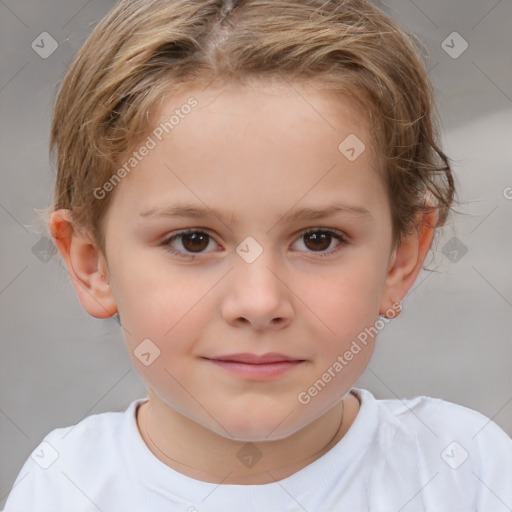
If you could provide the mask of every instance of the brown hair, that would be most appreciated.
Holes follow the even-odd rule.
[[[57,173],[53,209],[69,208],[78,224],[90,230],[100,250],[105,250],[103,223],[112,193],[99,200],[92,192],[113,177],[121,158],[149,129],[148,112],[165,97],[193,86],[210,84],[215,81],[241,84],[253,79],[276,79],[320,84],[326,90],[351,96],[368,111],[381,157],[390,200],[395,244],[413,229],[416,215],[433,204],[438,211],[437,226],[444,225],[455,195],[454,182],[448,159],[438,146],[433,89],[422,61],[422,55],[414,38],[387,15],[366,0],[252,0],[248,1],[198,0],[121,0],[97,25],[75,58],[63,80],[56,100],[51,130],[50,150],[57,153]]]

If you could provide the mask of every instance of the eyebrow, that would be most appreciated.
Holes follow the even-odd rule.
[[[175,205],[149,209],[140,213],[139,216],[143,218],[186,218],[203,219],[215,216],[224,222],[237,223],[237,218],[236,213],[217,210],[204,206],[197,205],[190,203],[177,203]],[[296,210],[291,210],[282,216],[276,224],[282,222],[288,222],[314,220],[331,216],[339,213],[349,216],[362,217],[367,219],[371,219],[372,215],[366,208],[356,205],[350,205],[339,203],[334,203],[322,208],[304,208]]]

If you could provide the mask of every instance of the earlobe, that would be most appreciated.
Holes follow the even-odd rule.
[[[114,315],[118,310],[109,281],[107,269],[104,257],[97,249],[88,233],[74,223],[70,210],[62,209],[52,212],[49,221],[49,228],[55,243],[64,261],[74,287],[81,303],[85,310],[92,316],[96,318],[108,318]]]
[[[431,247],[435,231],[437,211],[432,207],[426,212],[420,214],[416,227],[410,235],[404,238],[399,246],[397,246],[392,256],[390,265],[386,279],[379,310],[379,314],[391,308],[393,304],[400,302],[405,296],[412,286],[421,270],[425,259]]]

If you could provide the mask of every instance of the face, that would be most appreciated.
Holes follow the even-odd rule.
[[[362,344],[360,334],[377,322],[387,272],[393,252],[390,208],[365,117],[346,99],[333,97],[309,87],[269,84],[243,88],[195,89],[162,104],[154,129],[143,142],[149,150],[140,150],[136,166],[116,185],[106,222],[106,254],[109,276],[131,357],[156,400],[221,436],[248,441],[274,440],[287,437],[317,419],[338,403],[364,370],[371,356],[374,339]],[[161,128],[174,115],[172,128]]]

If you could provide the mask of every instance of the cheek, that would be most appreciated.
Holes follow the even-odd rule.
[[[345,338],[359,328],[363,328],[369,321],[373,322],[378,314],[379,299],[382,277],[377,265],[372,260],[361,255],[356,255],[353,261],[347,261],[336,269],[332,269],[321,277],[317,276],[301,286],[301,297],[311,310],[317,313],[333,331]]]
[[[149,260],[147,252],[141,251],[137,254],[133,253],[131,257],[114,263],[115,273],[112,277],[115,291],[116,300],[125,331],[125,335],[131,346],[138,343],[144,338],[155,339],[166,346],[170,340],[176,345],[186,332],[190,333],[202,323],[208,320],[204,299],[211,288],[211,279],[192,274],[177,266],[166,265],[163,258]]]
[[[134,365],[140,375],[162,397],[168,400],[172,397],[173,407],[180,411],[180,401],[187,401],[190,397],[183,386],[188,389],[193,381],[200,382],[202,376],[196,374],[197,367],[189,364],[195,357],[201,355],[199,344],[208,324],[212,322],[207,301],[198,301],[196,294],[170,293],[163,293],[156,291],[152,294],[148,291],[144,296],[146,300],[131,304],[133,320],[130,326],[129,333],[125,333],[125,339]]]

